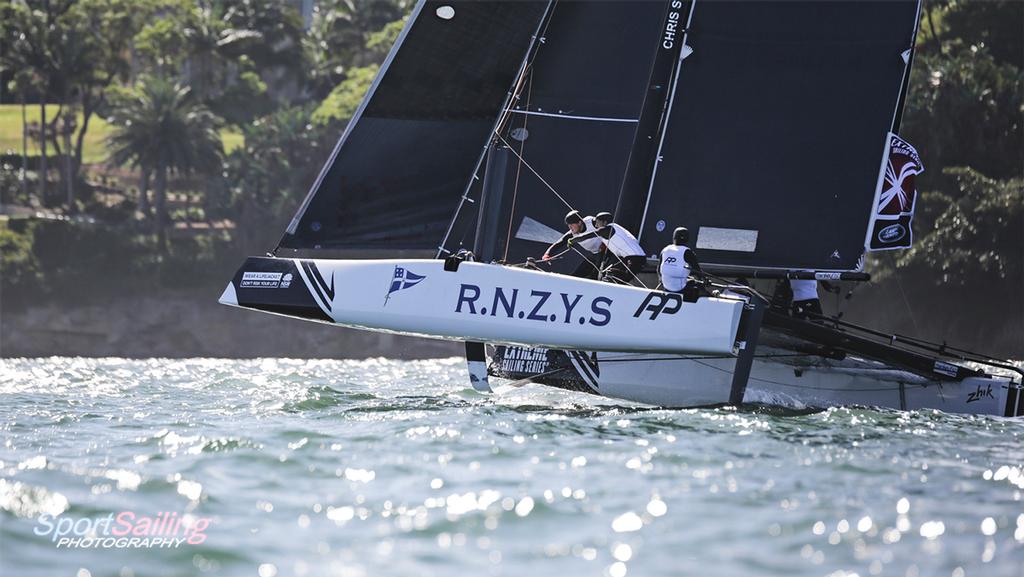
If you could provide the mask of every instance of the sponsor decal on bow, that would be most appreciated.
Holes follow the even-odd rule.
[[[553,349],[504,346],[496,346],[495,351],[494,362],[492,374],[506,378],[519,379],[535,377],[537,382],[569,390],[594,393],[599,393],[599,384],[600,368],[597,352],[566,351]]]
[[[909,248],[912,243],[912,234],[911,223],[916,203],[917,194],[915,177],[924,171],[923,164],[915,148],[895,134],[889,133],[876,195],[876,200],[867,241],[867,249],[873,251]]]
[[[578,373],[594,391],[599,391],[599,386],[600,367],[596,351],[592,352],[590,358],[584,352],[576,351],[568,351],[573,364],[577,370]]]
[[[239,284],[239,288],[268,288],[272,289],[281,288],[289,288],[293,278],[292,273],[270,272],[248,272],[243,272],[242,278]]]
[[[395,266],[394,273],[383,305],[386,306],[393,293],[410,288],[418,284],[426,278],[426,276],[416,274],[401,266]]]

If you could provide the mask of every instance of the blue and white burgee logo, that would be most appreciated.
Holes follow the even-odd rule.
[[[410,288],[416,285],[427,277],[424,275],[418,275],[408,270],[401,266],[395,266],[393,278],[386,296],[384,305],[386,306],[392,294],[398,291]]]

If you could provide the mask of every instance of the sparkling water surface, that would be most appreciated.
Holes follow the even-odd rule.
[[[394,361],[162,359],[142,360],[54,358],[37,360],[0,360],[0,574],[13,576],[336,575],[699,576],[745,575],[1019,577],[1024,574],[1024,420],[854,408],[810,413],[722,409],[660,410],[532,385],[487,396],[470,389],[463,360]],[[39,517],[88,523],[125,512],[141,517],[171,514],[196,530],[208,519],[203,542],[170,548],[57,547]]]

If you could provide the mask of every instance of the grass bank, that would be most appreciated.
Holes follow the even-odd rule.
[[[11,151],[18,154],[22,149],[22,113],[21,106],[17,104],[0,105],[0,152]],[[83,152],[83,162],[87,164],[104,162],[108,155],[105,139],[114,128],[102,118],[93,114],[86,134]],[[244,145],[244,137],[237,129],[231,128],[221,130],[221,136],[225,152],[228,153]],[[26,109],[27,122],[39,122],[41,116],[39,105],[29,105]],[[28,144],[28,154],[32,156],[41,154],[37,141],[30,140]],[[58,111],[57,105],[48,105],[47,110],[48,120],[52,120],[52,115]],[[79,127],[83,119],[80,111],[77,116]]]

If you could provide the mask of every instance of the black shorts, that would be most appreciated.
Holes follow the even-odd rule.
[[[792,306],[793,316],[804,319],[816,317],[813,315],[824,315],[818,298],[800,301],[793,301]]]

